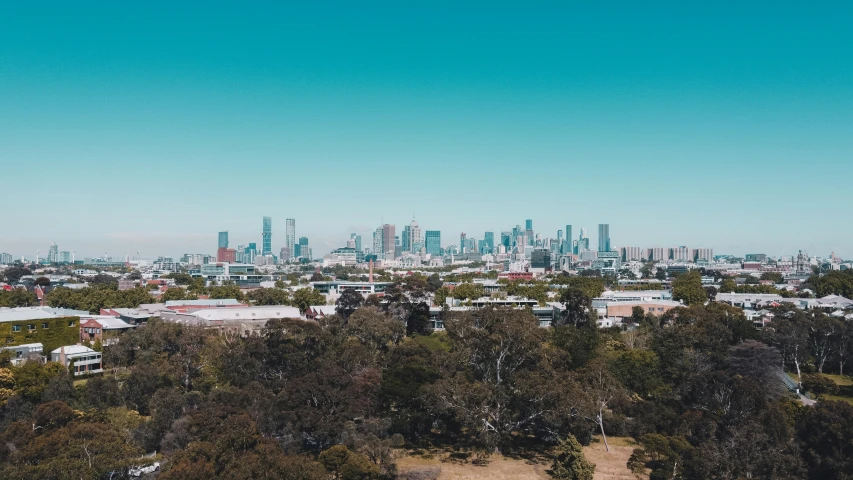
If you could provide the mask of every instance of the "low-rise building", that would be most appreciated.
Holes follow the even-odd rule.
[[[70,346],[63,346],[52,351],[51,354],[51,361],[59,363],[63,365],[67,368],[73,364],[73,375],[76,376],[100,373],[103,373],[102,358],[102,353],[81,345],[72,345]]]
[[[93,316],[81,320],[80,331],[80,342],[83,344],[92,344],[99,341],[104,345],[109,345],[118,341],[119,335],[135,327],[135,325],[130,324],[118,318],[110,316]]]
[[[11,364],[17,366],[28,361],[35,361],[44,362],[43,347],[42,343],[30,343],[0,348],[0,351],[7,351],[12,352]]]

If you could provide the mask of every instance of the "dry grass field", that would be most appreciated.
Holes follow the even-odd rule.
[[[477,465],[472,462],[473,458],[452,458],[448,452],[430,452],[429,456],[417,455],[408,455],[398,459],[397,464],[401,473],[412,472],[423,472],[425,478],[433,477],[442,480],[458,479],[463,480],[484,480],[507,479],[511,480],[536,479],[550,479],[546,472],[550,467],[551,460],[544,457],[529,459],[518,459],[494,455],[489,457],[485,465]],[[603,443],[596,441],[584,449],[586,457],[596,464],[594,480],[631,480],[635,478],[625,466],[635,445],[631,439],[621,438],[609,439],[611,452],[606,452]],[[435,475],[425,475],[430,471]]]

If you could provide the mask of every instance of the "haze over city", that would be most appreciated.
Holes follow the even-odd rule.
[[[385,222],[403,226],[415,215],[424,228],[442,230],[446,237],[504,230],[531,217],[540,231],[552,236],[567,223],[592,229],[601,222],[612,224],[614,244],[647,246],[704,245],[735,255],[756,251],[788,256],[801,249],[823,255],[852,255],[853,226],[838,216],[851,202],[853,107],[850,4],[837,4],[832,15],[822,6],[790,2],[767,5],[573,4],[535,8],[490,3],[487,9],[440,1],[413,8],[391,3],[313,5],[81,4],[17,4],[7,5],[0,20],[0,157],[8,202],[0,234],[0,250],[31,257],[52,243],[88,256],[140,251],[146,258],[195,251],[213,252],[215,232],[228,229],[236,242],[259,242],[261,216],[273,216],[274,241],[283,239],[284,218],[297,218],[300,234],[309,235],[318,254],[339,247],[353,231],[365,235]]]

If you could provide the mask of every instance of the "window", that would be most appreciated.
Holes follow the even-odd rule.
[[[46,323],[42,323],[41,326],[43,329],[47,329],[49,328],[49,324],[45,322]]]
[[[28,324],[27,326],[29,331],[34,331],[36,328],[34,324]]]
[[[75,326],[75,322],[73,320],[69,320],[68,325],[70,327],[71,327]]]
[[[15,332],[19,332],[21,329],[20,325],[13,325],[12,327],[12,331]]]

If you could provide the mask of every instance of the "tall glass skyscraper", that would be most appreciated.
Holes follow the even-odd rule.
[[[271,242],[272,228],[271,224],[272,222],[271,217],[264,216],[263,219],[262,242],[262,255],[269,255],[272,253]]]
[[[228,231],[223,231],[218,233],[218,248],[228,248],[229,241],[228,238]]]
[[[441,246],[440,231],[427,230],[425,233],[425,243],[426,253],[432,255],[440,255]]]
[[[599,224],[598,229],[598,252],[611,252],[611,244],[609,232],[609,224]]]
[[[564,233],[565,233],[562,254],[574,254],[573,247],[572,226],[567,224]]]
[[[531,219],[527,219],[526,221],[526,225],[525,230],[532,231],[533,229],[533,220]]]
[[[484,239],[484,243],[488,250],[487,252],[480,252],[483,253],[493,253],[495,244],[494,239],[494,232],[485,232]]]

